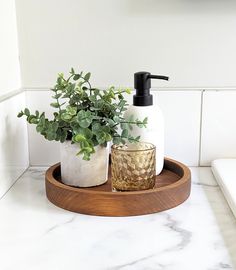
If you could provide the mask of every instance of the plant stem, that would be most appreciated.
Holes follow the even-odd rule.
[[[134,125],[138,124],[142,124],[141,120],[140,122],[130,121],[121,121],[123,122],[116,123],[116,124],[112,126],[112,128],[118,125],[126,123],[129,124],[134,124]]]
[[[89,87],[90,95],[91,97],[92,91],[92,87],[89,81],[85,80],[86,79],[82,76],[79,77],[82,78],[84,81],[85,82],[87,83]]]
[[[59,102],[59,98],[56,98],[57,102],[59,106],[58,108],[60,113],[61,113],[61,106]],[[57,91],[59,90],[56,90],[56,96],[58,92]]]

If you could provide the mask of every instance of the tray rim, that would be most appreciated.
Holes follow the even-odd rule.
[[[62,183],[57,180],[53,177],[53,173],[55,169],[59,166],[60,166],[60,162],[57,163],[48,168],[45,174],[45,180],[49,182],[53,185],[55,185],[59,188],[60,188],[80,193],[89,194],[99,194],[103,195],[122,196],[139,195],[151,193],[154,193],[162,191],[169,190],[172,188],[174,188],[183,184],[191,179],[191,174],[190,170],[187,166],[180,162],[170,158],[165,157],[164,162],[168,162],[172,163],[176,166],[177,165],[183,172],[183,174],[181,178],[177,181],[171,184],[161,187],[146,190],[134,191],[126,191],[118,192],[106,191],[94,190],[92,189],[96,187],[91,187],[91,190],[83,188],[70,186]]]

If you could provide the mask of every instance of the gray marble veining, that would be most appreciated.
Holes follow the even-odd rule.
[[[222,194],[211,173],[209,168],[192,168],[192,190],[190,198],[183,204],[173,209],[156,214],[132,217],[121,217],[117,218],[88,216],[69,212],[55,206],[48,201],[45,195],[44,178],[45,168],[30,168],[12,188],[0,201],[0,258],[0,270],[63,270],[67,269],[74,270],[207,270],[236,269],[236,222]]]

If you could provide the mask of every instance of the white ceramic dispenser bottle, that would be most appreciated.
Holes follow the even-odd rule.
[[[156,146],[156,175],[160,174],[163,168],[164,162],[164,121],[161,109],[157,105],[153,105],[153,97],[150,93],[151,83],[151,79],[157,79],[168,80],[169,78],[165,76],[157,75],[153,75],[148,72],[138,72],[134,74],[134,88],[136,89],[136,93],[133,97],[133,105],[129,106],[124,116],[126,120],[133,119],[129,117],[142,120],[146,117],[148,118],[147,128],[141,128],[134,126],[130,133],[134,136],[141,136],[140,141],[146,142],[150,142]]]

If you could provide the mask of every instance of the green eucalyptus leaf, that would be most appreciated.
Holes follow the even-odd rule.
[[[77,118],[80,126],[84,128],[85,128],[89,127],[92,122],[93,118],[93,117],[90,111],[86,111],[82,110],[77,113]]]
[[[86,118],[84,119],[79,122],[81,127],[85,128],[88,127],[90,126],[88,125],[90,125],[92,121],[88,118]]]
[[[58,102],[53,102],[55,103],[51,103],[50,106],[55,108],[59,108],[59,106],[60,106]]]
[[[24,115],[23,111],[22,111],[18,113],[17,117],[19,118],[23,116]]]
[[[128,120],[129,122],[133,122],[134,120],[134,115],[133,114],[129,116]]]
[[[74,121],[73,120],[70,124],[70,125],[72,129],[75,134],[80,133],[81,128],[78,122]]]
[[[100,109],[92,106],[90,108],[91,111],[100,111]]]
[[[69,98],[70,97],[70,93],[66,93],[61,97],[64,98]]]
[[[90,154],[86,152],[85,151],[83,158],[83,160],[89,161],[90,159]]]
[[[136,124],[139,128],[140,128],[144,127],[143,123],[141,121],[137,121]]]
[[[114,126],[116,124],[114,120],[112,119],[108,119],[108,123],[110,126]]]
[[[72,116],[68,113],[62,113],[61,115],[61,119],[67,122],[68,121],[72,119]]]
[[[52,129],[55,133],[56,131],[57,130],[59,126],[58,122],[53,122],[51,126],[52,126]]]
[[[88,147],[90,145],[88,141],[86,139],[80,142],[80,147],[83,148]]]
[[[121,94],[118,95],[119,100],[125,99],[124,98],[122,94]]]
[[[140,136],[135,137],[131,136],[129,136],[128,139],[129,142],[132,143],[136,143],[140,140]]]
[[[121,134],[122,137],[124,138],[128,138],[129,133],[127,129],[124,129]]]
[[[96,134],[96,138],[98,142],[100,145],[106,142],[106,133],[102,131],[103,132],[100,132]]]
[[[86,140],[85,136],[81,134],[76,134],[78,135],[73,136],[73,141],[75,142],[79,142],[86,141]]]
[[[121,143],[124,144],[126,143],[126,140],[125,139],[121,139]]]
[[[133,91],[129,88],[125,89],[125,91],[127,94],[131,94],[132,92]]]
[[[36,118],[40,117],[39,116],[39,111],[37,110],[36,109],[35,114]]]
[[[90,72],[88,73],[84,76],[84,80],[89,81],[90,77],[91,77],[91,73]]]
[[[80,77],[80,74],[75,74],[73,78],[75,81],[79,79],[80,79],[81,75]]]
[[[52,132],[47,132],[46,134],[46,138],[50,141],[55,140],[56,136],[56,133]]]
[[[39,124],[36,126],[36,131],[40,133],[43,131],[43,126]]]
[[[86,138],[86,139],[90,139],[94,136],[93,135],[92,131],[88,128],[85,128],[81,131],[82,133]]]
[[[113,119],[115,123],[120,123],[120,117],[118,116],[114,116]]]
[[[101,128],[102,131],[106,133],[109,133],[110,131],[110,127],[106,125],[103,125]]]
[[[128,123],[121,123],[120,126],[122,130],[125,130],[129,128],[129,127]]]
[[[90,140],[93,136],[93,135],[92,131],[88,128],[85,128],[79,127],[77,130],[78,133],[82,135],[87,139],[85,140]]]
[[[106,134],[106,138],[105,139],[107,142],[112,140],[112,138],[111,134],[107,133]]]
[[[148,117],[145,117],[143,121],[144,126],[145,125],[148,124]]]
[[[41,113],[39,123],[43,126],[45,126],[45,116],[46,115],[42,114]]]
[[[119,137],[113,137],[113,143],[116,144],[120,144],[121,142],[121,138]]]
[[[61,128],[57,130],[57,134],[59,139],[61,143],[65,142],[67,137],[67,131],[63,129],[62,130]]]
[[[99,96],[100,96],[99,93],[100,95],[100,90],[95,88],[94,90],[93,88],[94,94],[94,95]]]
[[[36,118],[34,117],[36,116],[31,116],[33,117],[29,117],[31,118],[27,121],[31,124],[37,124],[38,123],[38,119]]]
[[[52,95],[52,98],[57,99],[61,97],[62,93],[57,93],[59,94],[55,94],[53,97]]]
[[[66,109],[67,113],[71,115],[72,116],[76,115],[77,111],[77,108],[72,106],[67,106]]]
[[[97,122],[94,122],[92,125],[92,132],[95,133],[95,134],[101,130],[101,124]]]
[[[60,75],[59,76],[57,79],[57,84],[60,85],[62,84],[62,79]]]
[[[28,108],[25,108],[24,113],[26,116],[30,116],[30,112]]]
[[[93,152],[93,148],[89,146],[83,148],[84,154],[85,152],[88,153],[92,153]]]
[[[55,119],[57,120],[59,114],[56,112],[53,113]]]
[[[121,108],[122,108],[127,104],[126,100],[122,99],[121,101],[120,99],[119,106]]]
[[[96,102],[97,100],[97,96],[95,95],[91,95],[90,97],[89,95],[89,100],[93,102]]]

